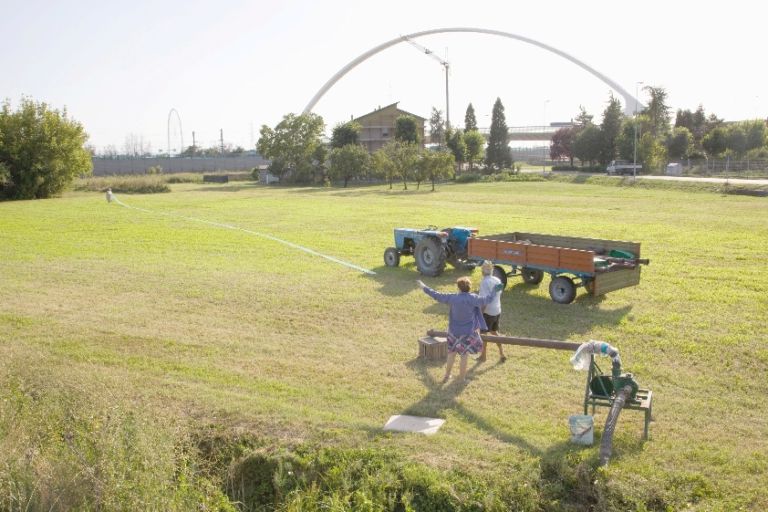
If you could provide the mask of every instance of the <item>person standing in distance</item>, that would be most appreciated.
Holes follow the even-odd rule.
[[[500,301],[501,291],[494,291],[501,285],[501,281],[497,277],[493,276],[493,265],[491,261],[485,260],[481,267],[483,278],[481,282],[479,293],[480,296],[493,295],[493,300],[483,307],[483,316],[488,330],[481,330],[481,334],[498,335],[499,326],[501,314],[501,305]],[[477,359],[478,363],[486,361],[486,357],[487,343],[484,342],[481,354]],[[497,343],[500,356],[500,362],[506,362],[506,357],[503,352],[503,348],[501,344]]]

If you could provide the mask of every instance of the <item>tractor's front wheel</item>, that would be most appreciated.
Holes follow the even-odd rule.
[[[432,277],[439,276],[445,268],[446,262],[446,255],[445,250],[441,242],[434,238],[427,237],[419,241],[416,245],[414,252],[417,268],[421,274]]]
[[[384,261],[386,266],[393,267],[398,267],[400,263],[400,254],[398,250],[394,247],[390,247],[385,250],[384,255]]]

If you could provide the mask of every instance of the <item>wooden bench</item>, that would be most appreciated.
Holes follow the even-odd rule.
[[[591,383],[595,377],[599,377],[610,378],[605,376],[594,361],[594,355],[592,355],[590,361],[590,367],[587,378],[584,403],[584,415],[588,414],[589,407],[591,404],[593,416],[596,407],[612,407],[615,399],[612,388],[605,393],[596,392],[592,388]],[[649,440],[649,434],[650,424],[652,417],[652,402],[653,394],[651,390],[640,388],[633,399],[628,399],[625,403],[623,409],[644,411],[644,429],[643,440]]]

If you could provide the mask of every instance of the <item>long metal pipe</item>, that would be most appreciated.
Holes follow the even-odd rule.
[[[482,340],[489,343],[498,343],[502,344],[522,346],[560,350],[575,351],[582,345],[579,343],[555,340],[506,336],[481,335]],[[445,331],[439,331],[431,329],[427,331],[427,335],[434,337],[447,337],[448,333]]]

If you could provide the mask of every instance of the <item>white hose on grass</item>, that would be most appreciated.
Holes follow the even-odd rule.
[[[370,275],[376,275],[375,272],[334,257],[320,253],[312,249],[269,235],[228,224],[190,217],[168,212],[154,211],[129,205],[123,202],[112,194],[112,200],[123,207],[151,214],[155,214],[187,220],[189,221],[203,223],[217,227],[239,231],[255,236],[271,240],[285,245],[295,249],[300,250],[312,255],[320,257],[333,262],[364,273]]]

